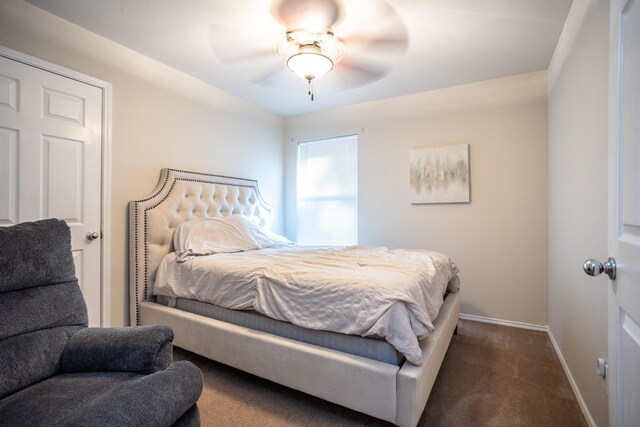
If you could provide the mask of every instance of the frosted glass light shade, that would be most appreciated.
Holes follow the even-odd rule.
[[[290,57],[287,62],[289,69],[302,78],[309,80],[321,77],[322,76],[333,69],[333,61],[326,56],[320,53],[315,49],[306,49],[302,46],[298,52]]]

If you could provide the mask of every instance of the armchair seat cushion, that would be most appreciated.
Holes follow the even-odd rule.
[[[44,425],[81,426],[85,425],[98,426],[130,425],[167,426],[174,424],[183,413],[187,412],[200,395],[202,388],[202,377],[197,367],[189,362],[176,362],[166,369],[152,374],[146,375],[133,372],[107,372],[109,371],[59,374],[0,400],[0,426],[29,426]]]
[[[144,375],[130,372],[90,372],[88,373],[62,374],[52,377],[0,400],[1,426],[55,425],[62,424],[66,418],[84,407],[103,394],[108,392],[132,379],[137,378]]]

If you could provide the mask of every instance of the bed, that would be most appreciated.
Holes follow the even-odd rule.
[[[156,297],[154,288],[160,267],[172,256],[174,232],[178,226],[193,219],[238,216],[267,229],[271,226],[272,209],[260,196],[257,181],[163,168],[157,188],[148,196],[130,203],[130,315],[132,324],[166,324],[174,329],[175,345],[214,360],[383,420],[403,426],[415,426],[420,418],[457,323],[459,312],[459,293],[447,293],[429,332],[429,337],[418,341],[419,359],[409,353],[409,359],[389,346],[386,340],[326,331],[312,331],[288,323],[261,317],[262,313],[238,312],[184,297]]]

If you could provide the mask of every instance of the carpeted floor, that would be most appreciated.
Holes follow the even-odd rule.
[[[468,321],[459,321],[458,336],[454,336],[420,422],[419,426],[465,426],[583,426],[587,425],[559,361],[546,333]],[[205,388],[198,403],[203,426],[389,426],[390,424],[220,364],[175,347],[175,360],[191,360],[204,372]]]

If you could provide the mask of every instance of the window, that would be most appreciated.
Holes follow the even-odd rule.
[[[347,136],[299,143],[298,150],[297,187],[298,243],[305,245],[348,245],[357,244],[358,191],[357,150],[357,135]]]

